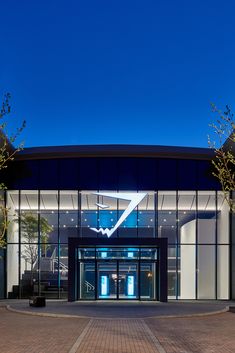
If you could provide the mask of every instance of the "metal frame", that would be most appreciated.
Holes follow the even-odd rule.
[[[79,273],[77,254],[77,249],[80,247],[95,247],[99,246],[114,247],[116,246],[121,247],[133,246],[131,247],[154,247],[158,248],[159,256],[159,266],[157,266],[158,275],[155,280],[156,286],[157,300],[164,302],[167,302],[167,238],[152,238],[148,239],[132,238],[121,239],[119,238],[108,239],[100,238],[68,238],[68,264],[69,268],[68,275],[68,301],[73,301],[78,300],[78,294],[79,292],[77,279],[80,274]],[[141,285],[140,280],[140,266],[141,260],[134,259],[132,260],[125,260],[128,261],[138,263],[138,278],[139,276],[138,285],[138,296],[140,300],[140,289]],[[97,291],[97,265],[100,260],[94,259],[95,269],[95,299],[98,300]],[[112,260],[117,262],[117,275],[119,272],[119,262],[123,260]],[[144,260],[142,262],[156,262],[156,260]],[[119,299],[119,289],[117,286],[117,299]],[[90,263],[93,260],[89,260]]]

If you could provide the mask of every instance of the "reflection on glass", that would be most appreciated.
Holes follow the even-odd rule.
[[[140,267],[140,282],[141,284],[140,289],[141,293],[140,294],[140,298],[143,300],[152,300],[156,299],[157,293],[156,295],[157,290],[156,285],[156,263],[154,262],[141,262]]]
[[[119,294],[119,298],[122,299],[136,299],[138,296],[138,264],[133,262],[130,263],[126,262],[120,262],[119,265],[119,274],[118,278],[119,284],[118,283]]]
[[[177,225],[178,219],[176,219],[176,192],[174,191],[159,191],[158,194],[158,236],[161,237],[168,238],[168,242],[169,244],[173,244],[176,242],[177,238]]]
[[[100,237],[109,241],[107,235],[95,232],[91,228],[112,228],[128,206],[128,201],[99,195],[96,190],[83,191],[71,190],[8,190],[7,195],[8,218],[10,222],[8,227],[7,268],[7,291],[11,298],[41,293],[52,298],[65,297],[67,292],[67,245],[69,237]],[[223,299],[227,299],[229,295],[229,209],[222,192],[208,191],[165,191],[144,191],[146,195],[139,204],[119,227],[111,237],[155,237],[155,224],[158,224],[158,237],[168,237],[168,262],[169,298],[178,297],[184,299],[195,299],[197,290],[197,298],[215,299],[215,283],[217,283],[217,297]],[[78,256],[79,260],[118,261],[125,261],[126,264],[132,261],[145,261],[149,263],[158,259],[158,250],[153,248],[117,247],[112,248],[100,246],[95,254],[95,248],[78,249]],[[140,283],[141,288],[148,273],[150,279],[153,269],[149,268],[148,272],[143,269],[143,278]],[[133,274],[126,274],[130,289],[136,280]],[[120,284],[120,291],[124,280],[113,274],[113,281]],[[83,295],[88,285],[90,297],[95,281],[92,285],[86,284]],[[154,297],[157,293],[149,295],[144,289],[144,296]],[[202,261],[203,255],[209,262],[207,266]],[[178,254],[174,245],[178,242]],[[121,295],[127,295],[124,288]],[[84,265],[89,276],[89,265],[86,269]],[[33,286],[30,279],[32,273]],[[19,287],[23,289],[19,294]],[[218,257],[213,257],[216,252]],[[20,277],[18,273],[21,267]]]
[[[97,266],[97,276],[98,294],[98,298],[103,299],[117,299],[117,289],[119,282],[118,284],[119,279],[117,275],[117,263],[115,262],[99,262]]]
[[[95,299],[95,263],[93,262],[80,262],[80,298],[83,299]]]

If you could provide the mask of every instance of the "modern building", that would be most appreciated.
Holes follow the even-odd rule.
[[[219,183],[212,175],[212,160],[214,153],[211,149],[151,146],[107,145],[105,146],[79,146],[28,148],[19,153],[2,175],[8,187],[5,198],[8,209],[8,243],[6,249],[1,250],[0,271],[0,294],[2,298],[25,298],[31,295],[44,295],[49,298],[68,298],[68,300],[131,299],[168,301],[166,299],[235,299],[235,268],[234,251],[235,239],[231,215]]]

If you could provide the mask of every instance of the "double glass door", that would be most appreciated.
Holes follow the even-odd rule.
[[[77,299],[89,299],[93,300],[100,299],[122,299],[158,300],[159,290],[158,285],[159,281],[158,248],[127,248],[121,247],[105,248],[101,248],[79,248],[77,252],[78,256],[77,269]]]
[[[98,260],[96,261],[83,261],[79,262],[79,266],[78,295],[77,299],[89,299],[93,300],[100,299],[125,299],[158,300],[158,290],[157,279],[158,277],[157,262],[153,261],[142,261],[106,260],[102,261]]]
[[[110,261],[106,260],[104,261],[97,261],[97,287],[98,291],[97,295],[98,299],[137,299],[139,296],[138,284],[139,280],[138,275],[138,262],[130,261],[114,260]]]

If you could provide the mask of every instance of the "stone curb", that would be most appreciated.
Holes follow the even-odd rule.
[[[1,307],[4,307],[9,311],[21,314],[35,316],[45,317],[64,318],[86,319],[101,320],[136,320],[157,319],[163,319],[182,318],[186,318],[201,317],[215,315],[231,311],[229,306],[227,306],[223,309],[217,311],[201,313],[192,314],[188,314],[182,315],[184,314],[174,315],[164,315],[144,317],[131,317],[133,318],[127,317],[128,318],[122,317],[117,317],[119,318],[111,317],[101,317],[83,316],[75,315],[63,314],[47,313],[35,312],[24,310],[22,310],[16,309],[6,304]]]

